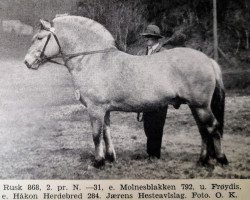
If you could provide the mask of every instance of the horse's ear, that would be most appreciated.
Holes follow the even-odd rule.
[[[41,19],[40,18],[40,22],[42,29],[49,30],[53,27],[52,26],[51,23],[45,20]]]

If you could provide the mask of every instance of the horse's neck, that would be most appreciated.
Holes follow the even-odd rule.
[[[111,43],[107,42],[101,38],[96,37],[96,39],[94,35],[85,35],[73,30],[64,30],[60,32],[58,32],[59,38],[59,39],[63,53],[67,54],[71,54],[83,52],[87,52],[99,50],[102,50],[113,47],[115,46]]]
[[[87,53],[93,51],[103,50],[115,47],[115,44],[111,41],[113,40],[106,40],[93,33],[91,35],[86,29],[86,33],[82,33],[85,32],[81,30],[81,31],[77,30],[74,26],[67,26],[64,24],[57,23],[59,24],[55,24],[56,30],[56,34],[60,43],[62,52],[66,55],[81,53]],[[79,60],[82,57],[78,56],[77,57],[70,59],[67,63],[69,70],[70,71],[74,69],[79,66]]]

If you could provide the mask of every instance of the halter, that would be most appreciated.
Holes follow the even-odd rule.
[[[41,64],[47,62],[49,62],[61,65],[65,65],[68,69],[69,71],[69,67],[67,66],[67,62],[71,59],[75,57],[87,55],[99,53],[103,53],[110,52],[116,50],[116,48],[115,47],[107,48],[107,49],[91,51],[83,52],[68,54],[64,54],[63,52],[58,38],[54,32],[53,28],[49,29],[46,30],[50,32],[50,33],[48,36],[44,46],[40,55],[40,62]],[[59,48],[59,54],[54,56],[51,56],[49,57],[45,55],[45,51],[50,39],[52,35],[53,35]],[[56,58],[62,58],[63,62],[64,62],[63,64],[54,60],[52,60]]]

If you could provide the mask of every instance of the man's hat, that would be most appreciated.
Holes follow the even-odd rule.
[[[163,36],[161,34],[160,28],[158,26],[154,25],[150,24],[152,25],[148,25],[145,31],[146,32],[141,33],[140,35],[147,37],[150,37],[163,38]]]

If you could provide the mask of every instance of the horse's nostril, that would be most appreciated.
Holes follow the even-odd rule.
[[[29,68],[31,68],[31,66],[25,59],[24,64]]]

